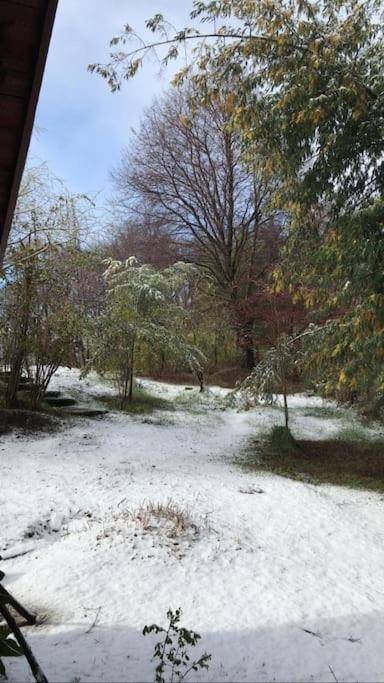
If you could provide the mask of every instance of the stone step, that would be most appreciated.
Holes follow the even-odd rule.
[[[94,408],[78,407],[65,407],[62,412],[62,414],[74,416],[85,417],[97,417],[102,416],[108,414],[108,410]]]
[[[69,407],[74,406],[78,403],[75,399],[64,397],[47,397],[49,398],[45,398],[45,402],[49,404],[50,406],[55,407]]]
[[[44,400],[52,398],[58,398],[61,396],[62,392],[58,391],[49,390],[44,393],[43,398]]]

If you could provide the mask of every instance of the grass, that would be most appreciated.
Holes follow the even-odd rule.
[[[326,406],[315,406],[304,409],[303,414],[306,417],[313,417],[323,419],[340,419],[343,417],[344,413],[342,409],[336,407]]]
[[[134,522],[144,530],[148,531],[152,529],[154,523],[164,523],[168,525],[167,531],[169,536],[176,537],[184,534],[192,528],[195,529],[195,525],[192,524],[188,511],[184,510],[171,500],[169,500],[165,503],[154,503],[150,501],[141,505],[138,509],[131,513],[131,517]]]
[[[284,450],[275,446],[270,436],[251,441],[245,450],[240,464],[248,470],[256,470],[267,471],[295,480],[307,481],[316,484],[331,484],[353,488],[370,490],[384,493],[384,439],[369,437],[364,429],[358,425],[340,431],[335,438],[323,440],[295,440],[295,448]]]
[[[166,399],[155,396],[136,386],[133,393],[133,398],[131,402],[127,402],[122,408],[120,400],[117,396],[111,395],[94,396],[98,401],[103,403],[110,409],[136,415],[146,415],[151,414],[157,410],[166,410],[170,411],[174,409],[173,403]]]

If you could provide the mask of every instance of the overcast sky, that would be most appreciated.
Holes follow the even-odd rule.
[[[142,110],[149,105],[154,97],[167,87],[172,71],[168,70],[160,78],[158,64],[149,61],[139,75],[132,81],[127,82],[121,93],[111,94],[104,80],[87,72],[87,65],[92,62],[104,62],[108,59],[109,41],[127,22],[144,36],[144,21],[157,12],[161,12],[179,27],[188,23],[189,0],[59,0],[59,5],[39,103],[36,119],[36,129],[31,143],[30,156],[32,160],[46,161],[53,173],[59,177],[75,192],[101,193],[100,201],[110,193],[109,173],[119,160],[121,150],[128,142],[131,128],[138,124]]]

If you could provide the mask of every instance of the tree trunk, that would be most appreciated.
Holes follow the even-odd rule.
[[[124,409],[128,395],[129,391],[130,368],[130,361],[129,363],[130,356],[131,355],[127,354],[127,360],[126,364],[124,368],[123,381],[123,387],[120,404],[121,409]]]
[[[250,321],[243,325],[240,329],[238,333],[238,343],[239,347],[243,349],[243,359],[242,366],[251,372],[255,366],[257,359],[257,355],[254,347],[253,332],[253,321]]]
[[[130,360],[129,381],[129,386],[128,401],[131,402],[133,398],[133,392],[134,370],[134,351],[135,343],[134,341],[132,342]]]
[[[14,357],[11,362],[11,373],[8,380],[6,391],[5,402],[6,408],[14,408],[18,406],[17,393],[20,381],[24,356],[23,352],[19,350]]]
[[[245,368],[251,371],[252,371],[255,366],[255,352],[253,348],[252,347],[248,347],[244,349],[244,355],[243,364]]]
[[[280,342],[278,346],[278,351],[280,358],[279,367],[280,365],[280,375],[282,387],[283,395],[284,412],[285,422],[285,426],[288,431],[289,427],[289,414],[287,396],[287,380],[286,371],[283,362],[281,349]]]
[[[258,359],[254,346],[253,330],[254,324],[254,318],[250,317],[249,312],[245,312],[233,293],[233,302],[232,306],[233,316],[233,323],[236,333],[236,339],[238,348],[242,350],[243,356],[241,366],[251,372],[253,369]]]

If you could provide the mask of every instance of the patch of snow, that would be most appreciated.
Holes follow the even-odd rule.
[[[150,681],[154,680],[153,641],[141,635],[144,624],[165,624],[167,608],[183,607],[183,624],[202,634],[201,650],[212,653],[211,669],[194,675],[195,681],[333,681],[332,670],[338,681],[381,681],[384,677],[382,653],[383,567],[383,497],[378,494],[327,486],[318,487],[265,473],[245,472],[232,462],[249,438],[282,421],[280,409],[260,407],[245,412],[209,410],[209,400],[202,398],[203,411],[194,413],[176,401],[186,387],[144,380],[145,388],[175,401],[172,427],[114,412],[100,420],[76,420],[63,432],[41,436],[1,436],[0,555],[14,557],[0,563],[6,574],[6,585],[21,602],[47,616],[43,624],[25,632],[50,681]],[[170,499],[186,512],[191,525],[181,537],[173,536],[167,523],[151,519],[144,527],[135,520],[135,511],[148,502],[166,504]],[[338,419],[305,417],[302,407],[320,404],[305,396],[291,397],[293,433],[318,438],[335,433],[341,427]],[[51,388],[91,397],[107,393],[105,382],[91,375],[78,383],[78,372],[61,369]],[[6,660],[10,681],[33,681],[23,659]],[[15,558],[15,549],[29,545],[28,553]],[[28,541],[28,531],[36,531]]]

